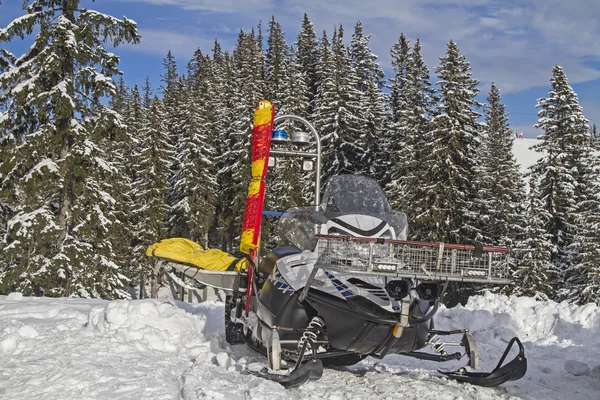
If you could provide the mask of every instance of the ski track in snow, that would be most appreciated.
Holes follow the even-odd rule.
[[[600,363],[600,310],[594,305],[576,306],[489,294],[474,297],[466,307],[442,308],[435,319],[437,329],[469,328],[479,343],[482,370],[492,370],[510,338],[517,334],[525,345],[529,368],[523,379],[494,388],[484,388],[448,380],[435,373],[437,368],[454,369],[463,365],[465,361],[440,364],[390,354],[382,360],[370,358],[354,366],[340,369],[325,369],[323,378],[288,391],[278,384],[248,374],[243,370],[246,363],[265,361],[263,357],[242,345],[230,347],[224,342],[223,304],[214,300],[192,304],[166,299],[154,300],[112,301],[23,297],[16,292],[8,296],[0,296],[0,399],[7,399],[228,399],[458,399],[598,399],[600,379],[585,375],[575,376],[565,369],[566,361],[572,360],[587,364],[591,370]]]

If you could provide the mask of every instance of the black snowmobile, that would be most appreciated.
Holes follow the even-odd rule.
[[[345,366],[354,364],[369,356],[381,359],[390,353],[439,362],[467,358],[469,365],[454,372],[440,372],[449,378],[482,386],[494,386],[524,377],[527,367],[523,346],[517,336],[510,341],[496,368],[490,373],[470,372],[478,367],[478,350],[474,340],[467,330],[446,331],[434,329],[433,318],[450,281],[502,284],[510,282],[505,248],[407,241],[407,215],[392,210],[384,193],[375,181],[364,176],[342,175],[329,179],[321,206],[295,207],[282,214],[278,223],[278,230],[293,246],[275,248],[256,265],[250,261],[252,273],[240,275],[239,285],[226,300],[226,339],[231,344],[245,343],[268,357],[268,367],[248,371],[256,375],[279,382],[286,387],[295,387],[322,376],[324,366]],[[459,343],[446,343],[440,338],[449,335],[463,335]],[[514,344],[518,345],[518,353],[512,361],[503,364]],[[448,352],[450,345],[463,347],[463,352]]]

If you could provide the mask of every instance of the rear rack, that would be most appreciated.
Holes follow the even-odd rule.
[[[395,240],[332,235],[315,235],[318,240],[316,251],[318,256],[316,267],[327,270],[356,273],[412,278],[435,281],[453,281],[504,284],[510,283],[511,273],[508,264],[508,249],[503,247],[480,246]]]

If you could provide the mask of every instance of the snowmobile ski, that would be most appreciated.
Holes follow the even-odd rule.
[[[316,380],[320,379],[323,373],[323,365],[321,359],[312,359],[297,368],[294,368],[291,372],[285,371],[269,371],[269,369],[265,367],[259,370],[255,370],[248,368],[246,369],[250,374],[276,382],[277,382],[287,389],[298,387],[310,380]]]
[[[437,371],[451,379],[480,386],[493,387],[500,385],[508,381],[512,381],[520,379],[525,375],[527,368],[527,360],[524,354],[524,348],[520,340],[515,336],[509,343],[500,360],[495,369],[491,373],[468,372],[466,368],[462,368],[457,371],[449,372]],[[515,342],[519,348],[519,352],[513,360],[506,364],[502,365]]]

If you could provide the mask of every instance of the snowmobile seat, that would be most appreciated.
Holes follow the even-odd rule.
[[[277,247],[268,253],[262,260],[259,265],[258,270],[261,275],[265,278],[273,272],[274,267],[277,260],[283,257],[295,254],[301,253],[301,250],[295,247]]]

